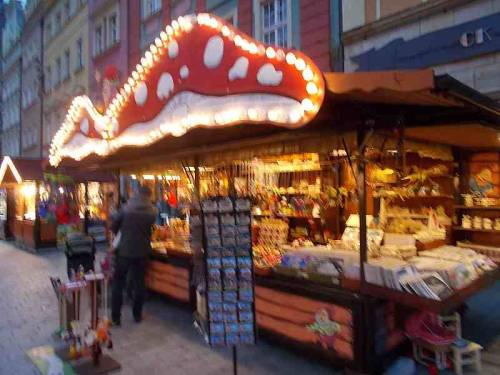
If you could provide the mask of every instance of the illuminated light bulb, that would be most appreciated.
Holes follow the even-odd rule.
[[[220,27],[220,25],[218,21],[214,18],[213,17],[210,21],[210,26],[215,29],[221,28]]]
[[[127,94],[130,94],[131,92],[131,88],[129,84],[127,82],[124,86],[124,89]]]
[[[290,113],[289,118],[290,116],[290,121],[293,123],[299,122],[302,118],[304,115],[304,110],[301,108],[296,108],[298,109],[293,109]]]
[[[128,83],[131,87],[135,86],[135,82],[136,83],[134,79],[131,77],[129,77],[127,81]]]
[[[304,98],[301,103],[304,110],[308,112],[312,111],[316,108],[315,107],[311,100],[307,98]]]
[[[270,121],[277,122],[278,118],[278,114],[276,110],[269,110],[268,113],[268,117]]]
[[[140,78],[139,74],[135,71],[133,71],[132,74],[133,79],[135,80],[139,80]]]
[[[155,42],[155,46],[158,48],[161,48],[163,44],[161,39],[157,37],[154,42]]]
[[[250,46],[250,44],[247,40],[243,39],[242,38],[241,47],[244,51],[249,50]]]
[[[306,65],[305,61],[301,58],[298,58],[295,62],[295,67],[300,71],[304,70],[306,66]]]
[[[146,67],[148,63],[146,59],[147,58],[142,57],[140,61],[143,68],[145,68]]]
[[[314,74],[312,70],[308,67],[302,73],[304,80],[309,81],[313,79],[314,78]]]
[[[258,51],[258,49],[255,43],[251,43],[249,46],[249,52],[253,54],[256,54]]]
[[[156,45],[152,44],[150,47],[150,51],[153,55],[157,53],[158,51],[158,47],[157,49]]]
[[[205,23],[206,15],[204,14],[198,14],[197,16],[197,20],[200,25],[203,25]]]
[[[307,92],[311,95],[314,95],[318,93],[318,88],[314,82],[308,82],[306,86],[306,88]]]
[[[296,60],[296,58],[294,54],[290,52],[286,54],[286,60],[289,65],[291,65],[295,64]]]
[[[276,58],[280,61],[284,60],[285,58],[285,52],[281,49],[279,49],[276,54]]]
[[[165,27],[167,28],[165,29],[167,34],[170,36],[174,35],[174,29],[169,25]]]
[[[222,34],[227,37],[228,35],[229,37],[230,31],[230,30],[225,24],[221,29]]]
[[[254,108],[250,108],[247,112],[248,116],[249,119],[253,121],[260,121],[264,120],[266,115],[264,110]]]
[[[268,47],[266,50],[266,56],[271,59],[275,57],[276,57],[276,53],[274,49],[272,47]]]
[[[236,46],[240,46],[242,42],[242,40],[241,36],[237,35],[234,38],[234,42]]]
[[[179,23],[175,20],[171,22],[173,23],[171,24],[173,28],[175,31],[179,31],[180,27]]]
[[[161,31],[160,33],[160,37],[163,42],[166,42],[168,40],[168,36],[165,31]]]
[[[151,62],[153,60],[153,56],[151,52],[149,51],[148,50],[145,54],[145,57],[148,62]]]

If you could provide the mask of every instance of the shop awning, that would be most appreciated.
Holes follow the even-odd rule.
[[[43,161],[39,159],[32,159],[10,158],[9,156],[5,156],[2,160],[0,167],[0,185],[20,183],[26,180],[43,180]]]
[[[112,174],[101,171],[96,171],[90,172],[87,170],[79,168],[71,168],[65,167],[57,169],[49,166],[47,159],[15,158],[5,156],[0,165],[0,185],[9,184],[18,184],[24,181],[42,181],[47,179],[51,175],[56,175],[68,177],[74,182],[84,182],[88,181],[97,182],[114,182],[116,179]]]
[[[374,118],[380,118],[390,127],[395,127],[397,121],[402,121],[405,128],[405,135],[410,138],[472,149],[500,149],[500,108],[495,101],[465,85],[448,75],[434,75],[433,70],[409,70],[407,71],[359,72],[351,73],[325,73],[326,86],[330,99],[335,103],[347,105],[355,103],[364,106],[368,118],[371,110]],[[394,123],[387,123],[387,119],[391,117],[383,115],[392,112]]]

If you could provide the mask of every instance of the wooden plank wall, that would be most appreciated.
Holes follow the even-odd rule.
[[[165,263],[156,261],[151,261],[146,276],[146,284],[148,288],[156,292],[186,303],[190,303],[190,292],[189,269],[178,267]]]

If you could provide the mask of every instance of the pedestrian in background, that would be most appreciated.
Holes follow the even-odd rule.
[[[129,276],[134,289],[133,296],[133,317],[136,322],[140,322],[142,318],[142,311],[145,289],[145,277],[147,261],[151,251],[151,242],[152,228],[156,218],[156,209],[151,203],[151,190],[145,186],[141,186],[136,194],[128,201],[126,205],[113,216],[111,228],[114,234],[120,233],[120,238],[116,250],[115,272],[113,276],[112,297],[112,321],[114,325],[121,325],[121,309],[123,301],[123,291]]]

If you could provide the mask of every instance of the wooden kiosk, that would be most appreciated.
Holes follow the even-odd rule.
[[[322,189],[344,183],[355,197],[347,204],[332,208],[336,228],[330,238],[314,239],[318,245],[337,240],[345,225],[346,214],[356,212],[359,216],[359,269],[356,277],[339,276],[328,281],[281,273],[277,267],[256,270],[255,289],[257,321],[260,333],[308,354],[313,353],[341,366],[363,373],[378,373],[392,356],[400,351],[405,340],[400,319],[402,311],[425,308],[438,313],[450,312],[494,279],[494,272],[486,272],[466,287],[441,300],[434,300],[367,282],[365,266],[369,256],[367,214],[380,216],[380,208],[374,193],[380,190],[370,179],[369,168],[372,163],[382,165],[387,158],[395,170],[405,171],[414,158],[419,160],[418,168],[434,168],[426,163],[435,156],[445,164],[445,172],[432,177],[443,180],[432,192],[424,186],[421,194],[410,199],[420,201],[404,208],[410,214],[425,203],[434,210],[438,205],[450,220],[441,244],[454,242],[454,218],[460,196],[453,181],[455,170],[454,152],[499,152],[500,110],[492,101],[448,76],[436,76],[431,70],[396,72],[345,73],[322,73],[307,56],[298,51],[289,51],[262,45],[211,14],[180,17],[167,27],[154,42],[131,76],[103,114],[97,112],[88,98],[79,97],[74,100],[66,120],[52,142],[50,161],[52,165],[81,165],[112,170],[129,175],[135,170],[153,172],[168,169],[171,163],[180,163],[184,172],[191,177],[194,202],[204,189],[238,189],[236,181],[250,180],[249,165],[255,166],[255,159],[302,153],[317,153],[319,167],[301,171],[301,179]],[[177,254],[167,252],[166,256],[154,255],[148,283],[152,289],[176,297],[167,284],[188,287],[193,276],[190,263],[179,266]],[[290,217],[308,218],[305,210],[292,212],[288,204],[286,214],[270,214],[272,219]],[[297,195],[302,190],[279,190],[286,179],[281,177],[275,180],[278,195]],[[327,322],[333,333],[318,326]],[[210,173],[219,180],[210,186]],[[195,295],[192,290],[180,299]],[[190,271],[178,273],[175,267]]]

